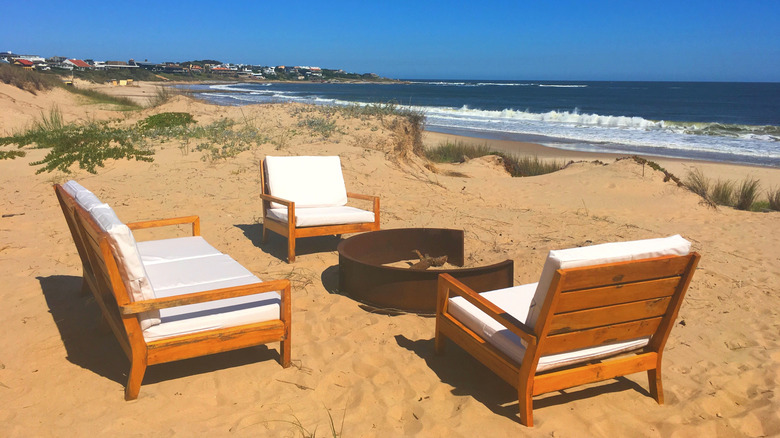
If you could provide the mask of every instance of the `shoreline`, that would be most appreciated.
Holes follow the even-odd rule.
[[[537,143],[512,140],[498,140],[435,132],[425,130],[423,140],[426,147],[434,147],[441,143],[448,142],[460,142],[471,145],[485,145],[497,151],[520,156],[527,155],[532,155],[544,160],[583,161],[596,161],[612,162],[618,158],[636,155],[658,164],[679,178],[684,179],[688,172],[694,169],[700,169],[705,176],[714,180],[719,179],[733,180],[740,182],[747,177],[752,177],[760,180],[763,190],[780,186],[780,169],[772,167],[762,166],[744,163],[730,163],[690,159],[662,157],[638,154],[625,154],[567,150],[554,148]]]

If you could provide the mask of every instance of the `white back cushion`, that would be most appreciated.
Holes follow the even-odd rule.
[[[669,255],[687,255],[690,251],[691,243],[678,235],[668,237],[625,242],[618,242],[568,249],[550,251],[533,298],[526,322],[528,326],[534,328],[540,313],[554,274],[556,270],[626,261],[638,260]]]
[[[89,191],[74,180],[70,180],[63,184],[62,185],[63,189],[69,194],[75,198],[76,194],[83,191]]]
[[[267,179],[270,195],[295,202],[296,208],[342,206],[347,204],[347,195],[341,167],[340,158],[336,156],[307,156],[279,157],[267,156],[265,160],[267,171]],[[280,204],[272,203],[271,208],[286,208]]]
[[[113,210],[105,204],[92,207],[90,213],[102,230],[108,234],[110,246],[125,277],[125,285],[133,301],[138,301],[156,298],[138,251],[135,239],[129,227],[120,221]],[[159,323],[159,311],[140,313],[139,318],[143,330],[152,325]]]

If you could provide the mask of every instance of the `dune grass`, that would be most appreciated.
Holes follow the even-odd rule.
[[[712,186],[709,196],[714,204],[720,205],[734,207],[735,183],[732,181],[718,179]]]
[[[769,208],[776,211],[780,211],[780,187],[775,188],[767,190],[768,204]]]
[[[525,156],[521,157],[492,150],[486,144],[480,145],[469,144],[462,142],[445,142],[436,147],[425,150],[425,157],[434,162],[443,163],[450,163],[463,162],[467,160],[489,155],[495,155],[501,157],[504,163],[506,170],[514,177],[523,177],[541,175],[551,173],[562,169],[567,164],[555,160],[551,161],[540,160],[537,156]]]
[[[757,201],[759,192],[760,184],[759,180],[749,177],[748,177],[740,183],[736,190],[736,198],[734,204],[735,208],[742,210],[750,210],[754,203]]]
[[[713,206],[726,206],[741,210],[752,211],[762,211],[771,210],[780,211],[780,188],[771,189],[766,192],[767,200],[759,200],[761,184],[758,179],[749,176],[739,183],[729,180],[718,179],[714,184],[708,179],[699,168],[689,171],[685,179],[684,186],[691,191],[702,197],[706,202]]]
[[[62,85],[62,81],[59,76],[52,74],[42,74],[42,73],[7,64],[0,64],[0,82],[6,83],[21,89],[35,94],[39,91],[48,90]]]
[[[90,103],[115,105],[121,110],[132,110],[139,109],[142,107],[128,98],[112,96],[93,90],[77,88],[72,86],[65,86],[62,77],[55,73],[49,72],[39,72],[5,64],[0,64],[0,81],[4,83],[12,85],[18,88],[35,94],[39,91],[49,90],[58,87],[70,92],[81,96],[87,99]]]
[[[689,170],[684,182],[685,186],[692,192],[709,201],[710,199],[709,193],[710,189],[710,181],[699,168],[693,170]]]

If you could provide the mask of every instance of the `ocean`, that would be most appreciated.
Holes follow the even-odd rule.
[[[780,168],[780,83],[618,82],[432,80],[408,80],[401,83],[250,83],[182,85],[201,99],[222,105],[239,105],[290,101],[326,105],[393,103],[426,114],[426,130],[490,139],[529,141],[560,149],[697,159],[757,165]]]

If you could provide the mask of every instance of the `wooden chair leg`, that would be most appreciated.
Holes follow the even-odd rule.
[[[647,371],[648,375],[649,385],[649,390],[652,397],[657,401],[659,405],[664,405],[664,399],[662,381],[661,373],[660,368],[656,368]]]
[[[261,243],[265,244],[267,241],[268,234],[268,230],[264,222],[263,226],[262,233]]]
[[[445,352],[445,343],[446,339],[441,333],[437,331],[435,334],[434,342],[434,346],[435,354],[438,355],[443,355]]]
[[[285,368],[289,367],[291,363],[291,340],[289,334],[280,344],[280,364]]]
[[[145,356],[140,358],[133,358],[132,361],[127,384],[125,390],[125,400],[135,400],[138,396],[147,365]]]
[[[529,391],[522,385],[518,390],[518,399],[520,420],[522,424],[528,427],[533,427],[533,402],[532,397]]]
[[[295,260],[295,238],[292,236],[288,236],[288,263],[293,263]]]

